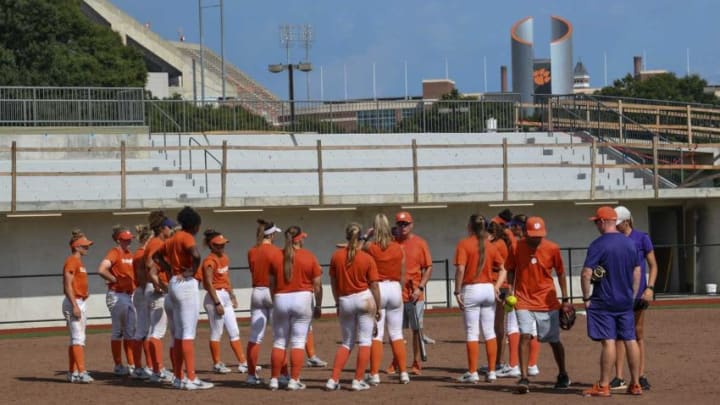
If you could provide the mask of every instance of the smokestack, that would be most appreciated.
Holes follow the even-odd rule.
[[[505,93],[508,92],[507,68],[507,66],[503,65],[502,65],[500,68],[501,92]]]
[[[639,78],[642,70],[642,62],[643,58],[640,56],[634,56],[633,60],[634,62],[634,76],[635,78]]]

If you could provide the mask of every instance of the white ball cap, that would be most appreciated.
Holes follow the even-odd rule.
[[[614,209],[617,215],[616,225],[617,223],[618,225],[624,221],[631,220],[632,216],[630,210],[623,206],[618,206],[614,208]]]

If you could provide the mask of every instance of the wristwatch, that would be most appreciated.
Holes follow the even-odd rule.
[[[582,300],[583,302],[587,302],[590,301],[591,298],[589,297],[583,297]]]
[[[422,286],[418,286],[418,288],[420,291],[424,291],[426,289]]]

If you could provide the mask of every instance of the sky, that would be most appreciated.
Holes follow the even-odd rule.
[[[550,58],[550,15],[562,16],[573,24],[573,59],[582,61],[589,71],[592,87],[603,87],[633,71],[633,56],[644,56],[646,69],[664,69],[683,76],[689,71],[702,77],[712,84],[720,84],[720,25],[716,22],[720,11],[720,0],[502,0],[224,0],[225,58],[282,99],[288,96],[288,76],[269,73],[267,64],[286,63],[286,54],[280,40],[280,25],[311,25],[314,39],[308,56],[314,70],[308,75],[301,73],[296,76],[295,99],[308,99],[341,100],[345,98],[403,97],[407,89],[410,96],[422,95],[422,80],[450,78],[461,93],[500,91],[500,65],[511,65],[510,28],[516,21],[529,16],[534,17],[534,52],[536,58]],[[181,32],[188,42],[199,42],[198,0],[109,0],[115,5],[167,40],[177,40]],[[220,0],[201,0],[203,8],[204,45],[220,54]],[[297,63],[305,59],[305,48],[297,46],[291,49],[290,63]]]

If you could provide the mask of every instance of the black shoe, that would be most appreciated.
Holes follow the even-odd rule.
[[[641,376],[639,379],[639,383],[643,390],[645,391],[650,390],[651,386],[648,381],[647,377],[645,376]]]
[[[557,380],[556,383],[554,387],[556,389],[566,389],[570,387],[571,382],[568,375],[564,373],[562,373],[557,376]]]
[[[625,381],[625,380],[614,377],[609,384],[609,385],[610,390],[622,390],[627,389],[627,385]]]
[[[517,390],[515,391],[519,394],[525,394],[529,392],[530,391],[529,386],[529,380],[526,378],[522,378],[518,381],[517,386]]]

